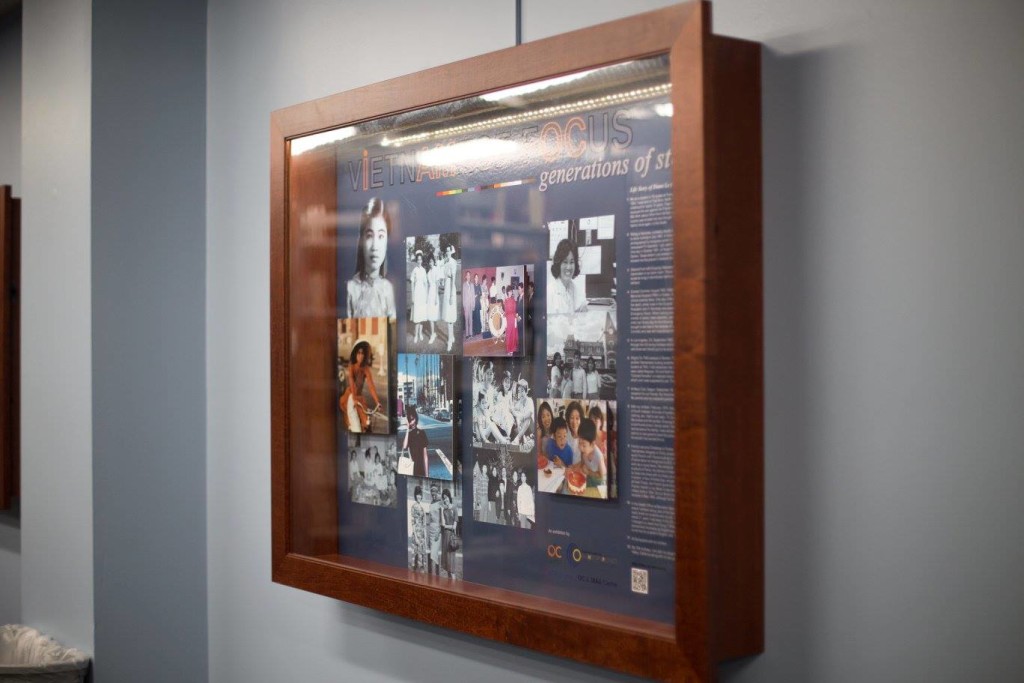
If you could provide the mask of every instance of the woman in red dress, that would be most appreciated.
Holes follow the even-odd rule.
[[[512,355],[518,352],[518,328],[517,321],[518,317],[517,310],[517,302],[513,294],[508,292],[503,304],[506,321],[505,335],[507,355]]]
[[[376,403],[373,412],[380,408],[380,400],[377,394],[371,372],[372,356],[369,343],[365,341],[361,341],[356,344],[351,353],[349,365],[347,371],[348,378],[346,390],[340,397],[339,403],[348,431],[356,433],[368,432],[370,428],[370,417],[363,394],[364,385]]]

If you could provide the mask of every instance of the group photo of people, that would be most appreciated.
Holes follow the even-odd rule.
[[[386,317],[337,319],[337,377],[339,385],[339,407],[344,429],[350,433],[390,434],[391,428],[389,377],[389,337],[392,333],[393,325]]]
[[[441,481],[411,476],[407,481],[407,508],[408,568],[417,572],[455,579],[463,579],[462,516],[461,480]]]
[[[473,468],[473,517],[475,521],[533,530],[536,523],[535,506],[536,482],[536,467],[532,453],[505,451],[476,450]]]
[[[475,447],[527,452],[535,450],[534,409],[531,387],[533,367],[530,361],[508,358],[478,358],[473,360],[473,379],[472,442]]]
[[[527,325],[533,291],[530,281],[532,266],[515,265],[463,269],[463,314],[467,322],[463,344],[465,356],[504,356],[523,357],[529,344],[527,334],[530,329]]]
[[[406,349],[410,351],[428,352],[461,353],[463,318],[459,315],[462,305],[460,238],[458,232],[408,237],[405,242],[407,263],[406,294],[407,312]]]
[[[610,432],[609,423],[612,419],[611,402],[601,400],[539,399],[536,404],[538,489],[546,493],[577,495],[606,499],[617,497],[617,486],[614,482],[615,469],[610,462],[610,454],[614,449],[614,432]]]
[[[614,396],[615,378],[613,374],[599,372],[598,367],[598,360],[593,356],[584,357],[579,348],[564,348],[565,355],[563,359],[563,352],[555,351],[547,368],[547,393],[549,397],[568,399],[591,399],[604,398],[609,394]]]
[[[350,437],[348,441],[349,451],[348,469],[349,491],[349,498],[352,502],[383,507],[397,508],[397,448],[391,438],[376,436]]]
[[[398,427],[396,443],[400,457],[399,473],[435,479],[450,480],[454,477],[455,414],[454,357],[449,355],[400,353],[397,358],[397,401]]]

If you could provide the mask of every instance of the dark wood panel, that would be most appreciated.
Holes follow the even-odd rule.
[[[671,629],[661,624],[612,615],[567,604],[465,582],[458,582],[350,558],[333,556],[321,559],[289,554],[275,569],[274,580],[346,601],[497,641],[526,646],[539,651],[627,672],[665,680],[693,680],[693,670],[678,657]]]
[[[11,404],[9,421],[11,457],[11,496],[20,498],[21,463],[20,416],[20,376],[21,338],[20,334],[21,232],[21,200],[14,197],[11,228],[10,305],[10,370]]]
[[[336,222],[337,204],[336,161],[332,146],[324,146],[290,158],[288,198],[289,298],[290,342],[289,355],[290,466],[291,551],[312,555],[338,553],[338,468],[336,432],[336,359],[337,355],[336,272]]]
[[[288,352],[290,335],[288,331],[289,322],[288,291],[288,240],[286,228],[286,213],[285,188],[288,180],[285,159],[287,144],[280,129],[272,117],[270,136],[271,157],[270,170],[270,294],[271,402],[271,503],[272,525],[272,568],[276,568],[286,555],[290,542],[291,526],[290,522],[289,415],[289,371]]]
[[[11,405],[12,397],[11,374],[11,350],[10,303],[8,288],[11,266],[11,237],[13,218],[13,202],[10,186],[0,186],[0,285],[4,290],[0,297],[0,511],[10,507],[13,487],[13,463],[11,425]]]
[[[674,41],[670,59],[673,109],[674,258],[676,275],[674,291],[676,383],[675,387],[676,427],[676,635],[681,657],[690,663],[698,680],[712,681],[714,674],[709,643],[712,609],[709,590],[711,581],[709,497],[708,376],[706,353],[709,318],[707,295],[707,254],[709,175],[707,115],[709,82],[705,58],[710,27],[710,9],[704,6],[689,16]]]
[[[760,44],[717,37],[713,38],[714,98],[713,106],[715,175],[713,260],[716,279],[714,392],[713,419],[716,429],[716,456],[713,463],[716,577],[713,595],[715,607],[715,658],[721,660],[763,652],[764,643],[763,326],[763,294],[761,220],[762,214]]]

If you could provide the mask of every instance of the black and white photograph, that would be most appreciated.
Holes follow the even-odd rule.
[[[569,315],[595,309],[614,312],[616,307],[615,215],[601,216],[548,222],[549,258],[549,272],[547,295],[547,315]]]
[[[461,479],[445,481],[414,477],[407,479],[408,568],[414,571],[454,579],[463,579],[463,532]]]
[[[391,320],[396,320],[395,288],[387,277],[386,251],[389,237],[392,231],[391,216],[380,198],[373,198],[362,208],[353,275],[345,284],[347,318],[364,318],[385,317]]]
[[[532,530],[536,524],[535,505],[536,483],[536,466],[533,453],[476,449],[473,467],[473,516],[475,521]]]
[[[609,434],[609,402],[601,400],[537,399],[537,466],[538,486],[539,492],[603,499],[615,498],[618,487],[611,482],[613,470],[609,465],[609,450],[614,447],[614,435]]]
[[[351,433],[391,434],[391,422],[389,408],[389,368],[390,364],[389,343],[392,328],[387,317],[337,319],[337,376],[339,384],[339,405],[344,429]]]
[[[412,352],[462,354],[463,298],[460,240],[458,232],[410,237],[406,239],[407,276],[406,280],[407,324],[405,349]]]
[[[547,395],[553,398],[614,398],[616,383],[617,328],[615,232],[615,216],[602,216],[550,222],[546,225],[549,241],[549,259],[547,266]]]
[[[466,316],[470,322],[466,327],[466,338],[463,343],[465,356],[488,357],[523,357],[528,346],[527,330],[528,306],[530,300],[527,295],[531,266],[522,265],[470,268],[464,269],[463,289],[466,294],[472,293],[472,309],[463,299]]]
[[[363,435],[365,436],[350,436],[348,440],[349,455],[348,462],[349,495],[351,502],[390,508],[397,508],[397,448],[392,438],[386,437]]]
[[[533,452],[535,448],[534,408],[531,381],[533,367],[530,361],[512,358],[478,358],[473,360],[473,427],[472,442],[474,447],[523,452]]]
[[[429,354],[403,354],[397,356],[397,412],[399,425],[396,443],[400,457],[398,473],[441,480],[451,480],[457,468],[454,450],[454,404],[455,398],[454,375],[454,357],[449,355]]]

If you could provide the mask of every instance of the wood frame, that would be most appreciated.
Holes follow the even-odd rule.
[[[271,119],[271,243],[272,561],[273,581],[413,619],[629,673],[665,680],[714,680],[716,662],[763,651],[763,417],[760,112],[760,45],[711,35],[709,4],[697,2],[660,10],[450,64],[274,112]],[[333,247],[300,241],[295,206],[315,202],[336,209],[337,190],[326,169],[334,157],[304,154],[286,163],[291,138],[600,65],[669,53],[673,109],[674,255],[678,273],[675,288],[678,453],[676,473],[676,621],[674,627],[469,583],[443,584],[421,574],[338,555],[338,529],[337,464],[333,432],[335,396],[306,385],[302,378],[331,375],[335,294],[291,277],[309,267],[330,277],[336,269]],[[581,648],[593,639],[616,644],[610,648]]]
[[[20,316],[18,302],[18,290],[20,279],[20,200],[13,197],[11,186],[0,186],[0,281],[4,290],[0,298],[0,510],[10,509],[13,498],[20,496],[20,431],[19,427],[20,415]]]

